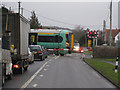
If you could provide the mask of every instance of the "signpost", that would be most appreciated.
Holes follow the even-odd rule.
[[[91,40],[88,40],[88,47],[91,47]]]

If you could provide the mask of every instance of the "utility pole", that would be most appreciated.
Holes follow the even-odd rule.
[[[111,47],[112,39],[112,0],[111,0],[110,7],[110,45]]]
[[[18,12],[20,15],[20,4],[21,2],[19,0],[18,5]]]
[[[23,8],[21,8],[21,15],[23,15]]]
[[[103,24],[104,24],[103,27],[104,37],[105,45],[106,43],[106,21],[104,19]]]
[[[11,7],[9,7],[10,12],[11,11]]]
[[[96,39],[96,47],[97,45],[97,37]]]

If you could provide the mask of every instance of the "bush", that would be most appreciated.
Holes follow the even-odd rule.
[[[117,53],[117,48],[113,47],[106,47],[100,46],[102,47],[94,47],[93,50],[93,58],[116,58],[118,51]]]

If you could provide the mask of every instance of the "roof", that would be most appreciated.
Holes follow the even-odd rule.
[[[112,38],[116,38],[115,37],[120,31],[120,29],[112,29],[111,36],[112,34]],[[110,34],[110,29],[106,29],[106,35],[107,39]]]
[[[65,32],[63,33],[72,32],[68,30],[63,30],[59,29],[55,30],[57,29],[32,29],[31,28],[30,33],[58,33],[62,32],[60,33]]]
[[[120,36],[120,32],[115,36],[116,38],[119,34]]]

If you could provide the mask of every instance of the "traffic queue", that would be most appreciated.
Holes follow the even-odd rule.
[[[2,7],[1,10],[3,12],[2,15],[2,35],[1,39],[2,43],[0,53],[2,50],[2,60],[1,58],[2,66],[2,85],[4,85],[6,79],[12,79],[12,75],[17,73],[21,74],[28,69],[30,63],[31,64],[35,62],[33,61],[41,61],[45,60],[48,56],[50,54],[54,54],[58,55],[63,56],[66,54],[71,54],[74,50],[77,52],[85,52],[81,49],[80,51],[79,45],[77,46],[75,46],[74,41],[74,36],[71,30],[66,30],[58,29],[60,30],[52,29],[41,29],[43,28],[35,29],[30,29],[30,24],[28,20],[25,17],[18,13],[14,13],[4,7]]]

